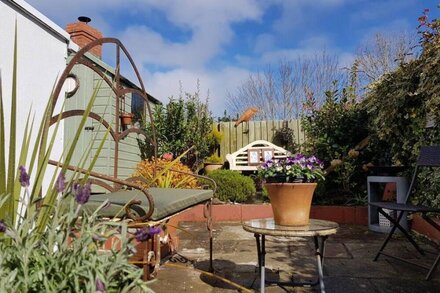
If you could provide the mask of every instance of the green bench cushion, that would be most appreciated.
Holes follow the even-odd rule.
[[[197,204],[205,202],[213,197],[213,190],[197,189],[185,189],[163,188],[149,188],[148,190],[154,201],[154,211],[150,219],[155,221],[160,220],[184,210]],[[137,206],[134,206],[132,210],[140,216],[144,215],[149,211],[149,206],[147,198],[143,192],[138,190],[124,190],[106,194],[95,194],[91,196],[88,202],[83,207],[89,212],[95,211],[98,206],[108,199],[111,204],[110,206],[103,209],[99,212],[99,215],[105,217],[113,217],[117,216],[121,217],[125,215],[125,211],[123,207],[131,200],[140,200],[141,204]]]

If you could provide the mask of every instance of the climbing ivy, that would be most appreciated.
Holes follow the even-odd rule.
[[[370,148],[373,149],[380,145],[383,152],[376,152],[376,159],[388,152],[392,164],[403,165],[413,167],[417,159],[421,145],[440,145],[440,21],[435,19],[431,22],[427,22],[427,15],[418,19],[422,23],[419,27],[421,36],[421,44],[422,52],[419,58],[406,64],[401,65],[397,70],[386,75],[370,87],[371,89],[363,102],[363,106],[368,113],[369,120],[368,125],[370,136]],[[421,183],[418,187],[415,202],[440,207],[440,171],[429,174],[425,171],[419,175]]]

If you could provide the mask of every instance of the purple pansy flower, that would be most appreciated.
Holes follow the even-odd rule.
[[[0,233],[4,233],[6,231],[7,227],[7,226],[3,220],[0,220]]]
[[[83,186],[79,185],[81,184],[75,183],[73,186],[73,193],[78,204],[85,205],[83,204],[87,203],[90,197],[91,191],[91,186],[90,181]]]
[[[19,166],[19,171],[20,173],[19,177],[19,181],[22,187],[29,187],[30,185],[30,177],[27,172],[25,167],[23,166]]]
[[[97,292],[101,292],[101,293],[105,292],[105,284],[98,278],[97,278],[95,283],[96,291]]]
[[[293,182],[297,179],[301,179],[310,182],[317,180],[324,179],[323,168],[323,163],[314,155],[308,157],[302,154],[297,154],[292,156],[288,156],[283,159],[274,159],[263,164],[258,170],[259,176],[268,182]]]

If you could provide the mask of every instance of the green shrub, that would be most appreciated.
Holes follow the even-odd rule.
[[[312,99],[305,105],[308,110],[307,115],[302,120],[302,126],[306,134],[307,140],[302,147],[305,153],[313,154],[325,162],[325,168],[329,167],[334,159],[342,163],[326,176],[326,181],[319,185],[314,198],[315,202],[330,204],[344,204],[351,201],[355,198],[366,194],[366,174],[362,167],[364,164],[369,162],[371,155],[364,151],[354,153],[354,155],[350,155],[355,146],[368,136],[366,121],[367,121],[367,112],[357,103],[356,98],[350,87],[340,90],[336,89],[327,91],[325,100],[322,106],[318,108]],[[338,87],[335,82],[334,87]]]
[[[246,201],[252,197],[256,194],[256,190],[255,185],[252,179],[248,177],[242,175],[238,172],[229,170],[216,170],[209,173],[208,177],[212,178],[217,184],[217,192],[216,194],[219,199],[223,201],[242,202]]]
[[[198,92],[192,94],[186,93],[184,98],[182,94],[178,99],[170,98],[169,102],[165,105],[156,105],[152,114],[157,136],[157,142],[158,154],[162,155],[166,153],[171,153],[176,157],[192,147],[192,148],[182,159],[182,163],[189,167],[191,170],[195,171],[201,168],[205,158],[209,156],[216,143],[215,138],[212,134],[212,127],[213,119],[208,108],[208,101],[202,101]],[[138,139],[142,160],[151,159],[153,154],[149,139],[144,140]],[[144,131],[151,137],[152,126],[147,121],[144,126]]]

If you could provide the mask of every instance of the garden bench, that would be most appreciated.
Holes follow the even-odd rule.
[[[204,215],[207,220],[207,228],[209,233],[210,265],[212,271],[212,200],[217,186],[211,178],[194,174],[185,173],[196,177],[201,177],[211,182],[212,190],[198,189],[144,188],[139,182],[146,180],[138,177],[121,180],[118,176],[119,151],[123,141],[129,134],[143,135],[153,151],[152,159],[157,158],[157,145],[156,136],[149,99],[142,81],[134,62],[124,45],[118,39],[110,38],[101,38],[89,43],[77,52],[70,60],[60,77],[54,90],[49,125],[53,125],[64,119],[72,117],[83,117],[87,115],[87,119],[96,121],[108,131],[114,142],[113,169],[114,177],[51,160],[48,163],[68,170],[84,174],[88,181],[105,189],[106,193],[93,194],[87,203],[83,205],[83,209],[93,211],[108,199],[109,206],[99,210],[98,217],[128,221],[128,228],[164,226],[170,218],[198,204],[205,204]],[[73,68],[78,64],[86,67],[101,78],[106,90],[110,90],[115,100],[108,104],[115,106],[115,113],[107,113],[112,119],[105,120],[105,113],[88,112],[84,109],[65,110],[57,115],[53,113],[66,79],[70,76]],[[127,95],[136,95],[143,99],[145,109],[147,109],[145,117],[149,117],[150,127],[149,135],[141,129],[120,123],[120,119],[126,114],[124,101]],[[155,275],[160,262],[160,235],[154,235],[146,242],[141,261],[133,260],[133,264],[142,265],[144,272],[144,279],[146,280]],[[117,49],[116,59],[117,69],[104,72],[89,59],[87,54],[92,48],[106,44],[115,45]],[[122,54],[126,57],[135,73],[140,87],[136,86],[131,82],[120,82],[125,80],[120,74],[119,68]],[[170,169],[171,172],[186,173],[181,171]]]
[[[204,204],[204,216],[207,220],[207,227],[209,234],[210,270],[213,271],[212,260],[213,239],[212,234],[212,202],[216,187],[216,183],[208,177],[192,174],[193,176],[202,178],[211,182],[213,189],[188,189],[166,188],[144,188],[139,183],[144,178],[136,177],[130,178],[123,180],[111,177],[103,174],[73,166],[64,166],[69,170],[89,175],[94,178],[89,179],[89,182],[105,188],[110,192],[106,193],[92,194],[89,200],[82,208],[92,214],[101,205],[106,201],[109,201],[109,206],[100,210],[98,214],[99,217],[121,220],[129,220],[128,228],[152,227],[166,224],[170,218],[195,206],[200,204]],[[145,244],[144,252],[141,260],[132,260],[131,262],[138,265],[142,265],[144,269],[144,279],[148,280],[155,276],[160,263],[160,240],[159,235],[155,235],[152,239]],[[49,160],[50,164],[56,166],[63,167],[63,164],[53,160]],[[109,181],[115,183],[115,188],[106,183]],[[183,171],[169,170],[182,173],[182,172]]]
[[[250,150],[255,150],[258,152],[259,160],[262,163],[264,160],[264,151],[273,151],[273,158],[278,159],[286,158],[290,153],[290,152],[274,144],[264,140],[257,140],[241,148],[235,152],[231,154],[227,154],[226,157],[229,163],[229,170],[246,171],[256,171],[259,164],[250,164],[248,158]]]

